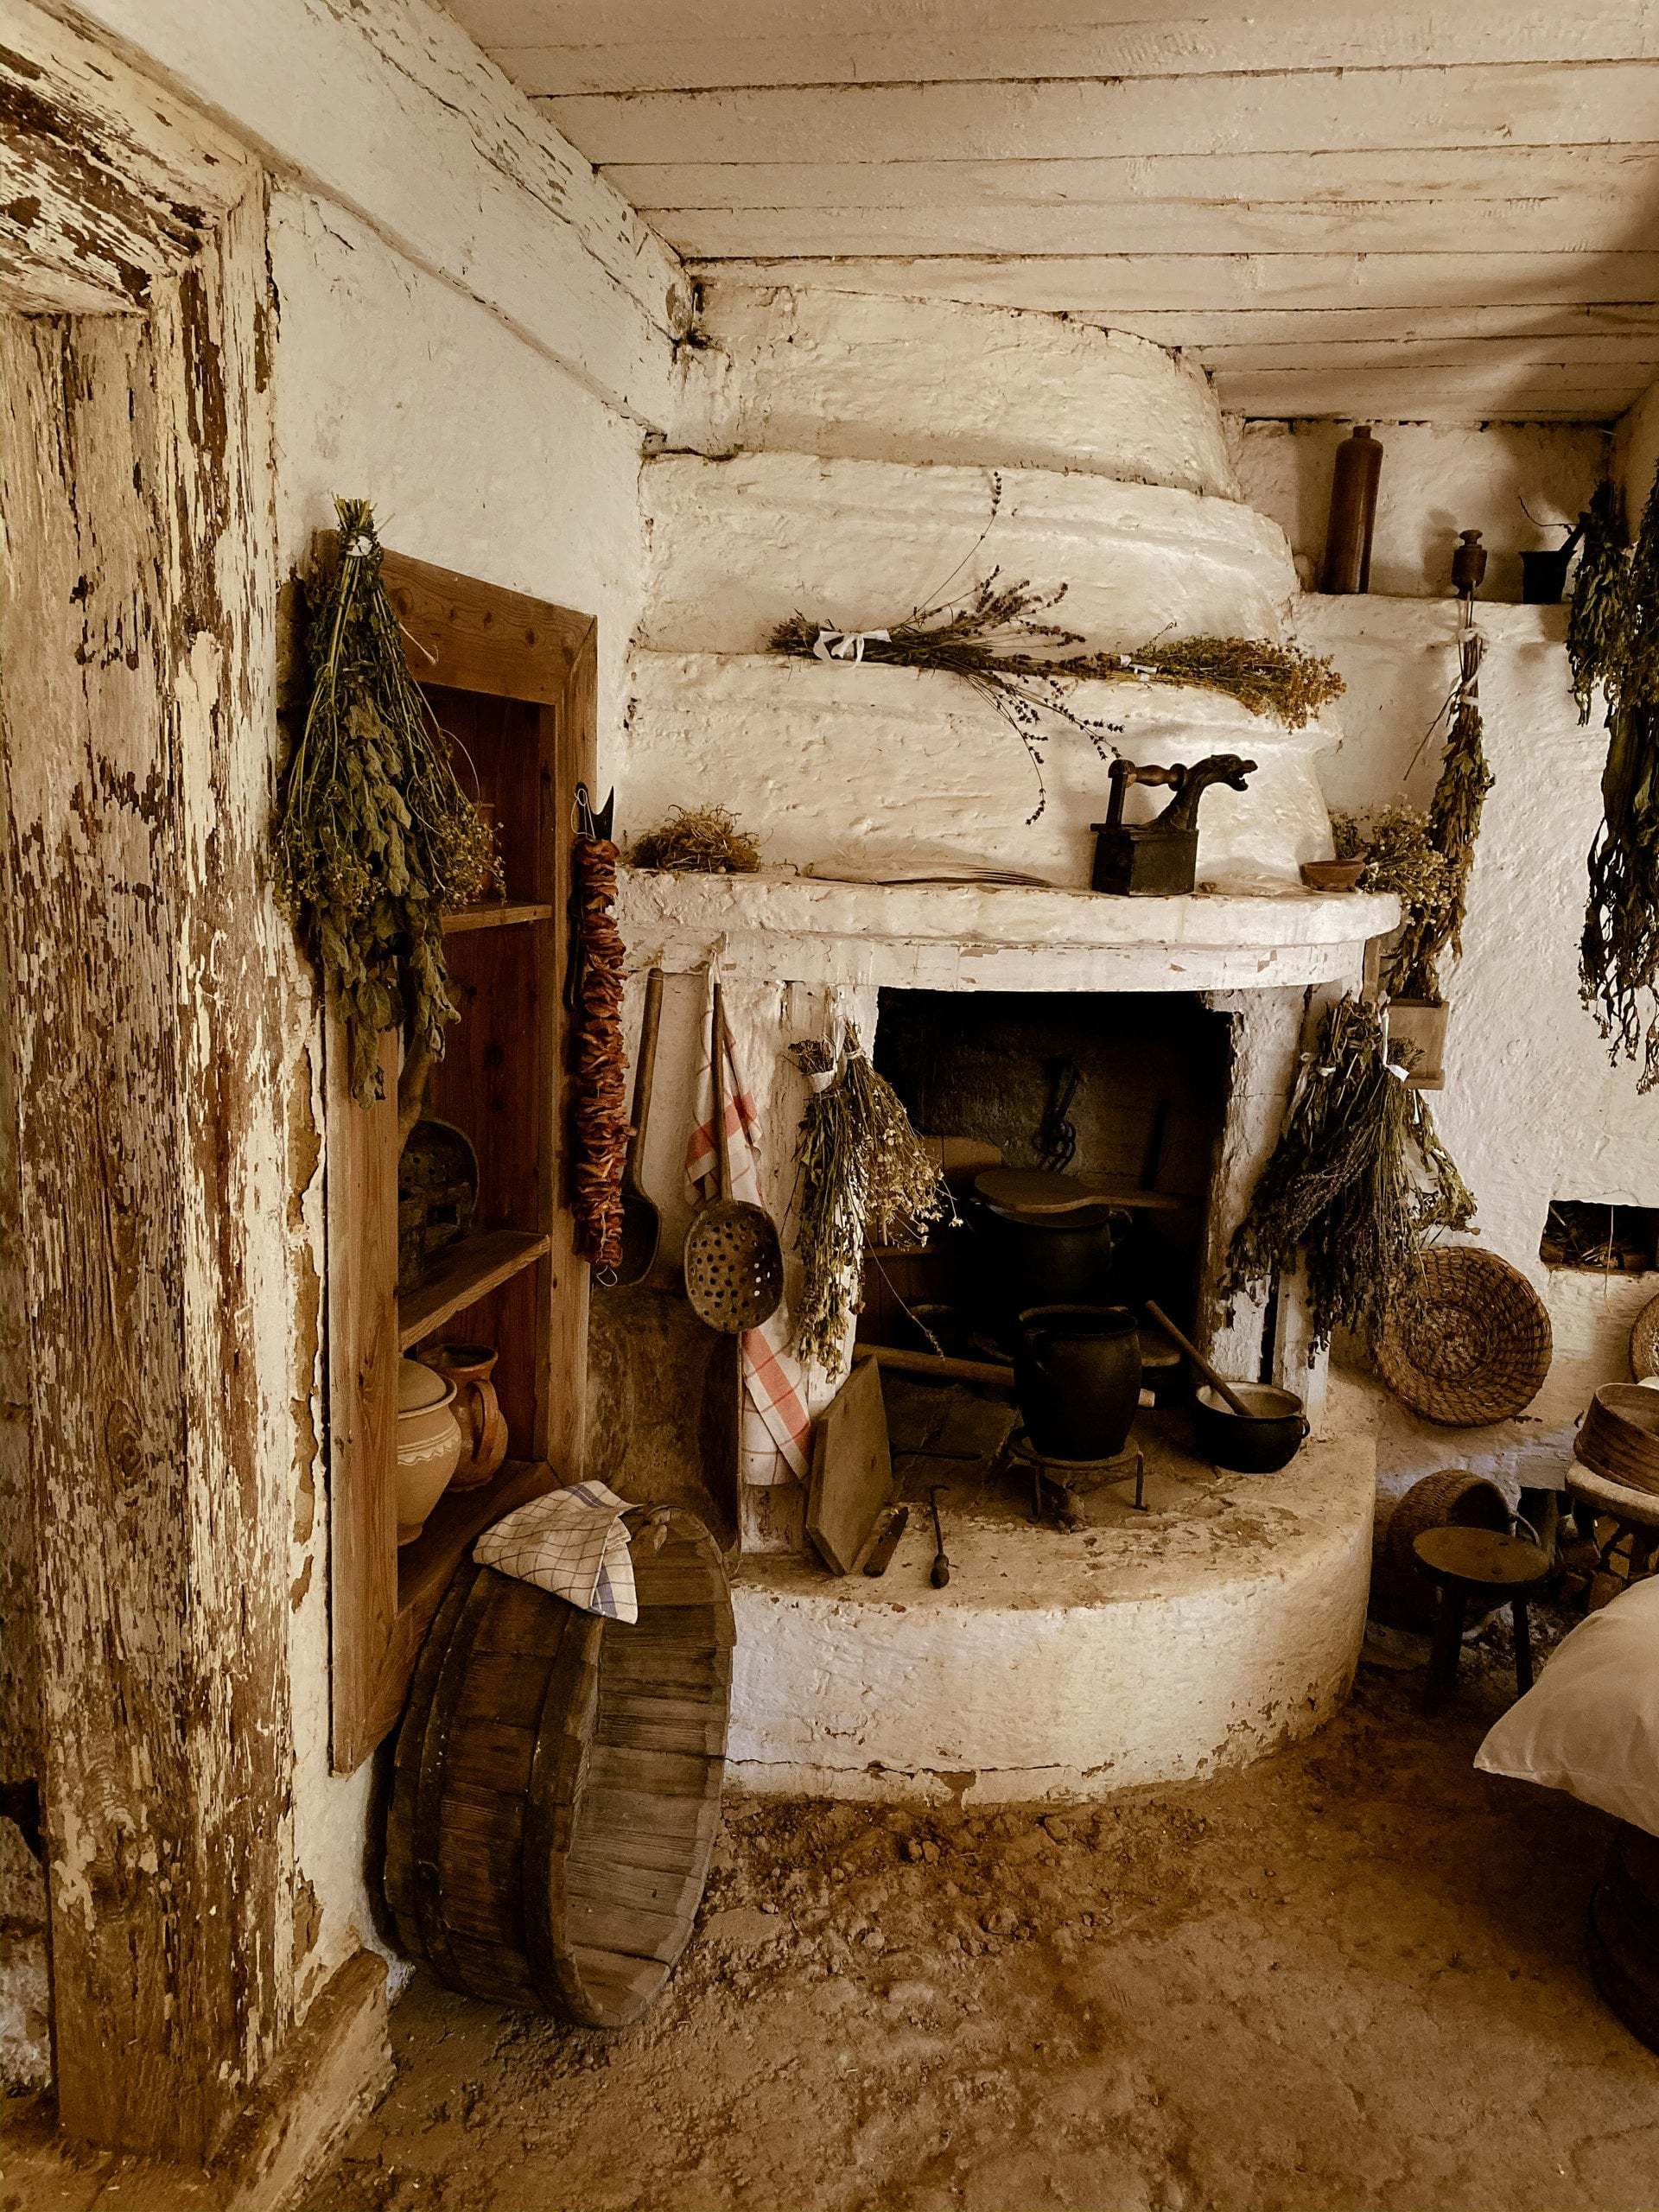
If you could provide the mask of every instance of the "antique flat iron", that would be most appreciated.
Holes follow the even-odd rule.
[[[1110,766],[1111,787],[1107,821],[1090,825],[1096,839],[1091,886],[1098,893],[1134,896],[1176,896],[1192,893],[1197,879],[1198,806],[1205,789],[1219,782],[1243,791],[1257,763],[1235,755],[1220,753],[1190,765],[1142,766],[1118,758]],[[1171,787],[1173,794],[1159,816],[1146,823],[1125,824],[1122,817],[1127,790],[1134,784]]]

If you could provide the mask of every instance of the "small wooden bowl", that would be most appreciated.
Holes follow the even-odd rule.
[[[1302,862],[1300,870],[1303,883],[1308,889],[1325,893],[1347,893],[1356,889],[1368,863],[1366,858]]]

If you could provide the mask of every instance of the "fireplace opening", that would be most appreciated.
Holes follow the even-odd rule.
[[[1227,1107],[1231,1054],[1230,1021],[1194,995],[1166,993],[962,994],[890,988],[881,991],[874,1055],[920,1132],[940,1143],[965,1225],[934,1235],[925,1249],[872,1252],[866,1274],[865,1340],[960,1356],[1007,1356],[1019,1307],[1064,1301],[1128,1305],[1140,1313],[1152,1299],[1190,1333],[1197,1318],[1208,1216]],[[988,1214],[976,1179],[991,1166],[1068,1180],[1007,1185],[1013,1204]],[[1020,1193],[1061,1209],[1022,1236]]]

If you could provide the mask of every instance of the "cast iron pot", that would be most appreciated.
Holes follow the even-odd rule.
[[[1106,1203],[1052,1215],[1014,1215],[978,1198],[967,1209],[975,1242],[979,1306],[986,1323],[1012,1350],[1017,1341],[1020,1317],[1027,1309],[1057,1301],[1100,1303],[1111,1262],[1115,1233],[1128,1217]]]
[[[1199,1388],[1193,1402],[1194,1436],[1200,1455],[1226,1470],[1248,1473],[1269,1473],[1283,1468],[1296,1454],[1310,1431],[1300,1398],[1290,1392],[1265,1385],[1238,1383],[1232,1388],[1251,1411],[1248,1420],[1233,1413],[1211,1387]]]
[[[1113,1458],[1122,1451],[1137,1408],[1142,1370],[1135,1316],[1125,1307],[1063,1304],[1037,1306],[1020,1313],[1014,1359],[1015,1392],[1028,1440],[1038,1454],[1055,1459],[1085,1462]]]

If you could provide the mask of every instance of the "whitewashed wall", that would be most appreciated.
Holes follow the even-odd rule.
[[[1332,1423],[1376,1424],[1382,1485],[1397,1490],[1424,1471],[1464,1465],[1533,1478],[1563,1465],[1573,1424],[1598,1383],[1627,1377],[1628,1326],[1637,1307],[1659,1289],[1659,1277],[1602,1279],[1542,1267],[1538,1249],[1549,1201],[1558,1197],[1650,1205],[1659,1192],[1659,1105],[1638,1098],[1632,1071],[1611,1066],[1594,1022],[1578,1000],[1577,956],[1586,893],[1585,859],[1598,822],[1605,735],[1597,721],[1582,730],[1567,688],[1563,609],[1485,606],[1478,617],[1489,645],[1480,683],[1487,752],[1497,779],[1486,807],[1471,884],[1463,962],[1449,972],[1450,1023],[1446,1090],[1430,1100],[1440,1128],[1479,1202],[1480,1243],[1522,1269],[1547,1300],[1558,1357],[1547,1387],[1525,1419],[1475,1431],[1440,1428],[1414,1420],[1358,1367],[1333,1376]],[[1343,745],[1319,762],[1328,800],[1339,808],[1389,802],[1404,790],[1413,804],[1425,804],[1437,769],[1432,756],[1407,770],[1452,679],[1457,613],[1451,601],[1305,597],[1293,616],[1300,642],[1332,657],[1350,687],[1334,713],[1346,732]]]
[[[1575,518],[1603,471],[1609,434],[1596,426],[1552,423],[1495,423],[1469,425],[1377,422],[1373,428],[1383,451],[1370,575],[1372,594],[1435,599],[1450,592],[1450,561],[1460,530],[1481,529],[1491,558],[1484,593],[1491,601],[1520,601],[1520,550],[1560,543],[1560,533],[1534,526],[1521,505],[1522,498],[1541,522]],[[1316,584],[1325,538],[1334,454],[1355,427],[1347,421],[1259,421],[1228,419],[1229,442],[1244,504],[1280,524],[1288,537],[1306,584]]]
[[[1632,530],[1638,524],[1659,464],[1659,383],[1654,384],[1617,424],[1613,444],[1613,469],[1624,492],[1627,516]]]

